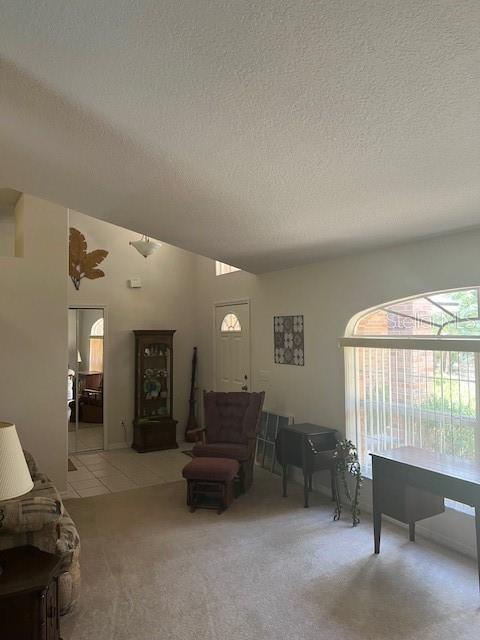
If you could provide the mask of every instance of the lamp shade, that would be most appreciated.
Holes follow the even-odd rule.
[[[14,424],[4,422],[0,422],[0,500],[5,500],[17,497],[29,492],[33,487],[33,483]]]

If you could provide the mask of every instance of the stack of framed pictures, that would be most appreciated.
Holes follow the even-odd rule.
[[[281,473],[281,469],[276,460],[276,441],[279,429],[283,426],[293,424],[294,420],[292,416],[284,416],[268,411],[263,411],[261,417],[261,421],[259,433],[257,439],[256,460],[256,464],[278,475]]]

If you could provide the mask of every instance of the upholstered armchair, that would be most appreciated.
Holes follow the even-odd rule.
[[[245,392],[204,392],[203,396],[204,404],[204,427],[196,430],[197,442],[193,447],[193,457],[200,456],[228,458],[237,460],[240,464],[240,485],[242,493],[247,491],[253,482],[253,471],[256,441],[264,399],[265,393]]]

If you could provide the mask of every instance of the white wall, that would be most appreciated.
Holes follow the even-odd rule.
[[[241,272],[215,277],[213,261],[199,257],[197,272],[197,306],[199,310],[199,359],[200,385],[209,389],[212,385],[212,309],[214,301],[226,301],[247,297],[251,299],[252,374],[253,389],[260,390],[260,371],[269,372],[269,381],[266,387],[266,405],[274,410],[293,414],[297,422],[308,421],[345,431],[344,357],[337,340],[343,333],[350,318],[359,311],[384,302],[424,292],[480,284],[480,230],[427,240],[378,251],[330,260],[307,266],[256,276]],[[273,364],[273,315],[303,314],[305,322],[305,367]],[[468,516],[457,516],[457,543],[467,550],[473,550],[474,534],[473,522]],[[444,527],[446,520],[431,519],[432,527],[446,539],[453,535],[453,527]]]
[[[22,196],[17,205],[19,232],[23,236],[24,258],[0,257],[0,419],[16,422],[22,445],[33,453],[41,470],[48,474],[62,491],[66,486],[66,471],[67,433],[66,429],[67,299],[65,272],[67,265],[67,209],[30,196]]]
[[[178,435],[182,435],[187,415],[192,347],[199,345],[199,388],[213,387],[212,348],[213,302],[251,298],[252,387],[259,391],[260,370],[268,374],[266,406],[281,412],[292,413],[297,421],[310,421],[344,430],[344,359],[337,342],[351,317],[359,311],[387,301],[428,291],[480,285],[480,231],[468,232],[259,276],[238,272],[216,278],[213,261],[164,244],[157,253],[145,260],[128,244],[134,233],[71,211],[69,223],[84,232],[90,249],[105,248],[111,253],[101,266],[107,277],[95,281],[83,280],[78,292],[67,277],[67,209],[24,195],[17,205],[17,240],[24,251],[24,258],[0,258],[0,419],[16,421],[24,446],[33,451],[42,469],[51,476],[61,490],[65,488],[67,439],[66,404],[66,371],[68,359],[67,305],[106,306],[106,401],[110,445],[125,441],[121,421],[127,423],[129,442],[133,415],[133,329],[175,328],[175,417],[179,420]],[[305,368],[273,364],[273,315],[298,313],[305,315]],[[426,524],[435,536],[471,552],[475,543],[472,518],[450,513]],[[142,278],[142,289],[127,289],[126,279],[136,276]]]
[[[0,256],[5,257],[13,257],[15,254],[15,218],[13,208],[11,212],[7,212],[4,210],[0,211]]]
[[[109,251],[109,255],[99,267],[105,272],[107,277],[95,280],[82,279],[79,291],[75,290],[72,282],[68,280],[68,304],[72,306],[79,305],[106,305],[105,370],[105,404],[109,446],[125,443],[124,429],[120,424],[124,421],[128,429],[127,442],[131,441],[134,400],[134,329],[176,329],[174,340],[174,416],[178,421],[177,436],[182,440],[187,414],[192,350],[195,343],[195,299],[194,295],[196,256],[164,243],[153,255],[146,259],[129,245],[129,241],[138,239],[138,234],[70,210],[70,226],[77,228],[85,235],[89,251],[100,248]],[[126,280],[137,276],[141,278],[143,285],[141,289],[128,289]]]

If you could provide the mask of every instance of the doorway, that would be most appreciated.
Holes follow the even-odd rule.
[[[89,451],[101,450],[105,448],[104,368],[105,320],[104,308],[96,307],[82,307],[80,308],[70,308],[68,314],[68,381],[67,404],[68,432],[68,452],[71,454]]]
[[[215,385],[215,390],[223,392],[234,391],[250,391],[250,305],[248,300],[228,303],[219,303],[215,305],[215,337],[214,341]]]

